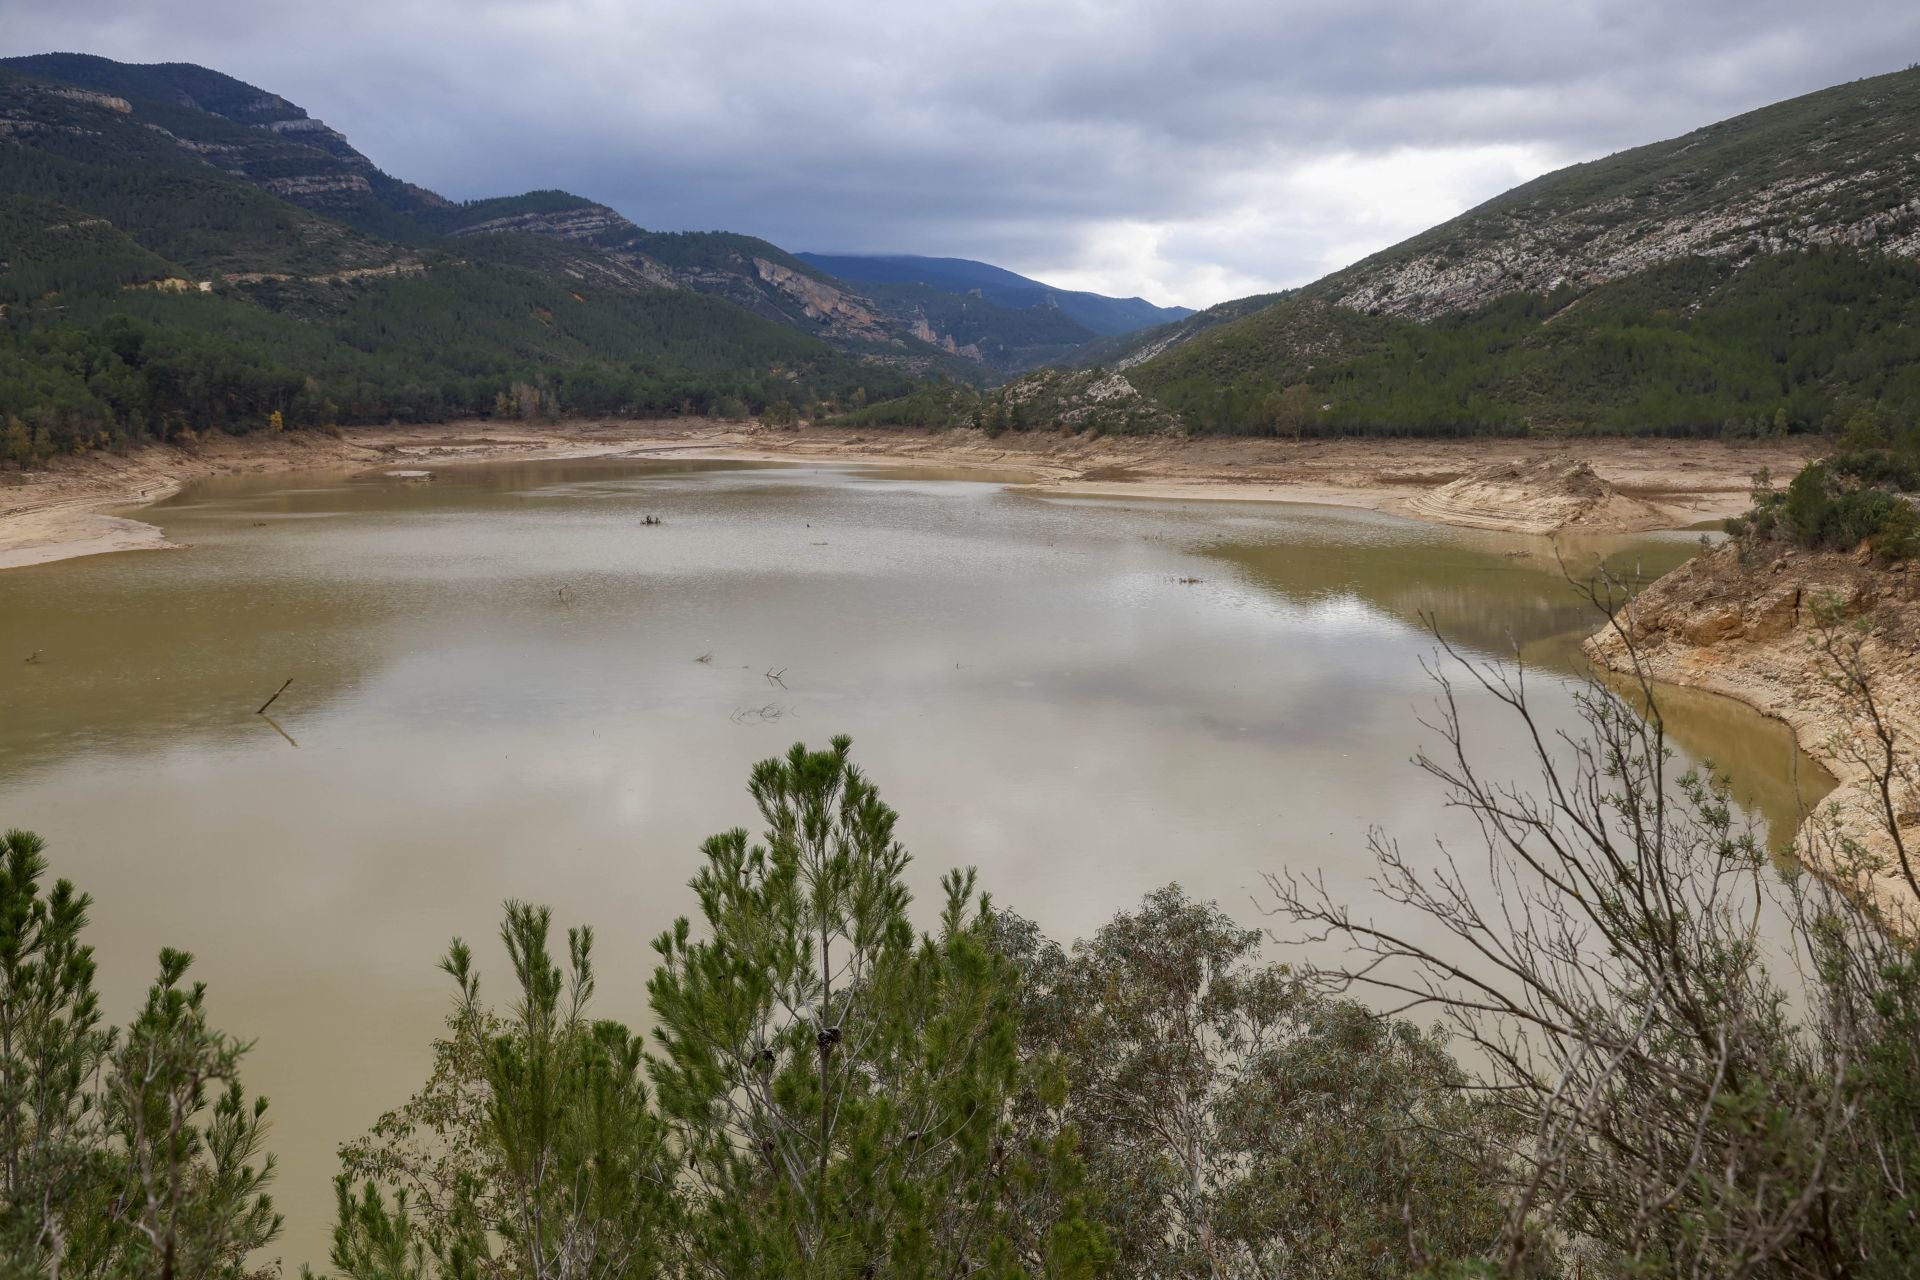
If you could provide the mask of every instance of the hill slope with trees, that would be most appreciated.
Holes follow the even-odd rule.
[[[277,94],[192,63],[133,65],[87,55],[62,53],[0,59],[0,90],[8,140],[20,145],[7,190],[66,203],[61,193],[87,189],[98,197],[102,179],[72,173],[72,165],[111,164],[118,223],[137,237],[145,230],[126,220],[142,212],[245,198],[204,184],[218,174],[390,246],[416,250],[474,234],[540,237],[577,246],[602,277],[708,293],[858,357],[981,383],[1069,353],[1091,338],[1182,314],[1140,301],[1055,291],[984,264],[967,264],[1032,288],[1016,301],[967,306],[935,293],[865,288],[756,237],[724,232],[664,233],[645,230],[604,205],[567,191],[549,190],[457,203],[386,173],[336,131]],[[181,266],[233,272],[284,270],[293,258],[241,242],[223,258],[183,258]],[[1061,304],[1052,319],[1025,314],[1048,298]],[[325,239],[309,225],[303,239]]]
[[[844,343],[796,309],[746,305],[686,279],[728,255],[795,261],[745,238],[648,236],[618,219],[661,257],[625,251],[620,236],[520,224],[578,212],[578,198],[550,192],[461,207],[382,173],[340,137],[283,99],[217,73],[179,63],[140,68],[73,54],[0,63],[0,223],[7,251],[0,265],[0,417],[6,457],[15,461],[190,431],[554,414],[793,413],[900,394],[951,359],[929,344],[880,332]]]
[[[1147,397],[1160,412],[1110,415],[1083,401],[1064,411],[1111,431],[1160,422],[1173,430],[1274,434],[1640,433],[1706,435],[1832,430],[1866,405],[1894,422],[1920,417],[1920,118],[1920,67],[1778,103],[1684,136],[1551,173],[1296,292],[1224,304],[1177,323],[1082,350],[1079,386]],[[995,397],[1008,405],[1033,397],[1017,383]]]

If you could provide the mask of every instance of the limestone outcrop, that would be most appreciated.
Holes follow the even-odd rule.
[[[758,278],[800,304],[806,316],[842,336],[887,341],[891,336],[885,323],[862,298],[766,258],[755,257],[752,263]]]
[[[1698,557],[1649,586],[1621,613],[1619,621],[1587,640],[1586,652],[1599,666],[1619,672],[1633,668],[1634,650],[1651,678],[1729,696],[1790,725],[1803,749],[1834,775],[1839,784],[1803,826],[1798,847],[1811,868],[1877,904],[1908,933],[1920,933],[1920,914],[1899,870],[1871,762],[1879,751],[1871,721],[1836,681],[1836,664],[1823,650],[1822,616],[1833,619],[1842,638],[1858,638],[1860,661],[1881,716],[1897,739],[1898,772],[1892,791],[1898,829],[1909,852],[1920,858],[1920,640],[1920,565],[1877,565],[1870,553],[1810,553],[1778,544],[1736,539]],[[1862,874],[1846,866],[1839,836],[1854,841],[1877,864]]]

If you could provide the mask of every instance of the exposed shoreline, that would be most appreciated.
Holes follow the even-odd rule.
[[[567,421],[529,426],[482,421],[233,437],[61,460],[45,470],[0,474],[0,570],[96,554],[172,547],[160,529],[128,514],[208,477],[317,471],[382,472],[504,461],[608,457],[865,464],[998,473],[1017,491],[1056,496],[1324,504],[1380,511],[1426,522],[1531,534],[1550,533],[1520,493],[1491,515],[1484,510],[1459,518],[1433,499],[1436,490],[1486,465],[1586,461],[1618,494],[1578,527],[1581,532],[1620,533],[1691,527],[1746,511],[1755,470],[1789,476],[1817,451],[1803,442],[1646,441],[1612,438],[1569,440],[1279,440],[1064,437],[1039,431],[989,438],[973,430],[782,429],[684,418],[662,422]],[[1860,770],[1834,746],[1845,720],[1827,697],[1798,616],[1782,627],[1778,599],[1818,589],[1795,571],[1763,584],[1733,570],[1724,553],[1694,560],[1641,597],[1639,620],[1653,631],[1643,656],[1655,681],[1724,696],[1788,725],[1801,748],[1840,783],[1823,808],[1839,803],[1849,833],[1859,833],[1869,815]],[[1879,672],[1912,744],[1920,741],[1920,706],[1911,690],[1920,670],[1882,661]],[[1587,643],[1589,658],[1619,671],[1626,657],[1605,631]],[[1885,908],[1898,898],[1895,885],[1885,880],[1853,887]]]
[[[1532,533],[1552,532],[1551,523],[1522,499],[1491,513],[1449,512],[1432,491],[1487,464],[1584,460],[1632,504],[1600,511],[1579,527],[1598,533],[1684,528],[1744,511],[1753,471],[1791,472],[1815,451],[1801,442],[1646,441],[1611,438],[1568,440],[1363,440],[1291,441],[1233,438],[1169,439],[1010,433],[991,439],[974,430],[804,428],[798,431],[684,418],[660,422],[572,421],[528,425],[473,421],[239,437],[212,435],[198,442],[63,459],[42,470],[0,474],[0,570],[99,553],[168,547],[159,529],[124,514],[210,476],[320,469],[418,468],[469,462],[607,457],[846,462],[1005,471],[1011,486],[1047,495],[1328,504],[1377,510],[1431,522]]]
[[[1820,648],[1816,603],[1839,609],[1846,628],[1864,627],[1860,658],[1881,716],[1896,736],[1904,780],[1893,783],[1892,799],[1901,836],[1910,850],[1920,850],[1920,757],[1920,567],[1877,568],[1861,556],[1774,548],[1763,555],[1730,543],[1692,560],[1648,587],[1623,616],[1623,625],[1634,637],[1638,662],[1652,679],[1733,699],[1789,726],[1803,751],[1831,774],[1837,785],[1803,820],[1796,844],[1803,861],[1822,878],[1878,910],[1882,919],[1903,934],[1920,937],[1920,908],[1889,857],[1893,844],[1869,762],[1877,757],[1858,707],[1836,688]],[[1586,652],[1597,666],[1629,673],[1637,661],[1619,630],[1609,625],[1586,642]],[[1845,839],[1882,862],[1875,868],[1848,866]]]

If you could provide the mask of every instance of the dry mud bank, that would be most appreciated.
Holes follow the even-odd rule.
[[[1323,440],[1062,436],[1045,432],[1009,433],[990,439],[975,431],[814,430],[745,434],[730,447],[766,458],[827,457],[1025,468],[1041,474],[1032,487],[1050,493],[1151,498],[1310,502],[1365,507],[1438,523],[1525,533],[1550,533],[1566,527],[1613,533],[1685,527],[1738,514],[1747,508],[1755,470],[1791,474],[1815,454],[1801,442],[1347,439]]]
[[[238,437],[214,434],[190,443],[142,446],[128,451],[58,459],[44,468],[0,473],[0,569],[97,553],[169,547],[159,530],[127,515],[127,510],[168,497],[194,481],[221,475],[267,474],[313,469],[372,469],[415,467],[423,461],[477,461],[500,458],[574,457],[619,450],[621,443],[592,437],[563,424],[544,430],[497,429],[481,424],[455,423],[423,427],[354,429],[336,435],[306,432]]]
[[[1441,523],[1528,533],[1551,533],[1563,528],[1619,532],[1687,526],[1743,511],[1753,471],[1792,472],[1810,455],[1801,444],[1607,440],[1545,441],[1142,439],[1013,432],[991,439],[976,431],[783,429],[699,420],[632,422],[582,420],[530,425],[472,422],[240,437],[214,435],[196,442],[63,459],[43,469],[0,473],[0,569],[99,552],[165,546],[160,532],[119,510],[154,501],[206,476],[331,468],[421,467],[471,461],[598,456],[824,460],[1003,470],[1009,482],[1048,494],[1326,503],[1370,508]]]
[[[1877,904],[1905,933],[1920,933],[1919,907],[1901,875],[1875,774],[1884,770],[1871,718],[1836,680],[1837,670],[1826,649],[1820,614],[1838,615],[1833,634],[1859,639],[1859,661],[1881,718],[1897,741],[1892,803],[1900,836],[1910,854],[1920,853],[1920,566],[1887,569],[1860,555],[1769,549],[1731,542],[1695,558],[1648,587],[1621,616],[1621,628],[1604,630],[1586,643],[1589,657],[1614,671],[1631,669],[1630,635],[1648,674],[1655,679],[1732,697],[1790,725],[1803,749],[1833,774],[1839,784],[1803,826],[1798,845],[1814,870]],[[1878,864],[1867,871],[1848,867],[1837,834],[1858,842]]]

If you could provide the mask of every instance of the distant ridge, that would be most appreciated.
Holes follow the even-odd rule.
[[[804,252],[795,256],[843,280],[874,284],[920,285],[955,295],[976,294],[1003,307],[1022,311],[1051,306],[1096,336],[1111,337],[1179,320],[1193,313],[1190,308],[1158,306],[1140,298],[1116,298],[1089,292],[1064,290],[987,263],[959,258],[894,255],[827,254]]]
[[[216,70],[187,63],[128,64],[82,52],[0,57],[0,197],[44,201],[92,216],[132,241],[113,250],[125,286],[134,261],[146,261],[145,275],[207,283],[218,291],[256,287],[253,298],[284,312],[307,284],[432,273],[454,266],[491,277],[530,272],[600,305],[608,288],[635,300],[661,289],[709,296],[866,363],[890,366],[893,378],[935,376],[983,386],[1050,361],[1071,359],[1087,343],[1183,312],[1144,303],[1055,290],[1006,272],[990,280],[991,292],[843,279],[760,238],[728,231],[659,232],[583,195],[550,189],[456,203],[383,171],[344,136],[279,94]],[[76,241],[42,233],[65,215],[20,207],[0,213],[35,249],[0,265],[0,298],[99,276],[100,253],[74,258],[61,248]],[[556,336],[542,318],[538,335],[496,355],[514,364]],[[642,305],[657,311],[685,305],[649,298]],[[322,298],[296,300],[309,320]],[[758,395],[725,397],[757,407]]]

